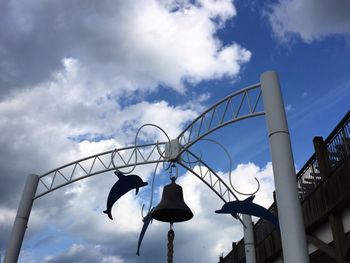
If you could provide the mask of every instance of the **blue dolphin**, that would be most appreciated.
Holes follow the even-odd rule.
[[[144,224],[141,231],[138,242],[137,252],[135,253],[139,256],[140,255],[139,251],[140,251],[141,242],[142,242],[144,236],[149,224],[150,224],[153,219],[153,216],[152,218],[151,214],[154,209],[154,206],[147,214],[143,219]]]
[[[222,214],[231,214],[231,215],[239,213],[244,214],[252,215],[269,221],[275,225],[278,231],[279,231],[279,222],[277,218],[268,210],[261,206],[254,203],[253,204],[254,195],[253,195],[242,201],[233,201],[225,203],[222,207],[221,210],[216,210],[215,213]]]
[[[143,181],[139,176],[135,175],[130,175],[126,176],[122,173],[120,171],[116,171],[115,173],[118,177],[119,179],[112,187],[108,196],[107,203],[107,209],[103,212],[107,214],[110,219],[113,220],[112,213],[111,215],[111,210],[115,202],[122,196],[128,192],[133,189],[136,189],[136,195],[137,195],[140,187],[144,187],[149,183]]]

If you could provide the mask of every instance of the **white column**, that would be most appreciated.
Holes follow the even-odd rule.
[[[37,175],[30,174],[27,178],[23,193],[21,198],[12,230],[10,238],[5,254],[4,263],[13,263],[17,262],[19,255],[24,236],[32,206],[38,184],[39,178]]]
[[[243,226],[244,232],[244,237],[245,255],[246,263],[256,263],[255,245],[254,238],[253,224],[251,215],[249,215],[243,214],[243,221],[246,227]]]
[[[309,263],[309,258],[301,206],[297,193],[297,183],[288,127],[280,87],[279,80],[276,72],[272,71],[268,71],[261,75],[261,86],[268,130],[270,149],[272,160],[274,177],[279,220],[281,233],[283,256],[285,263]]]

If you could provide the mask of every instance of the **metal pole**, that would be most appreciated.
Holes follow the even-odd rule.
[[[246,263],[256,263],[255,245],[254,238],[253,224],[251,215],[249,215],[243,214],[243,221],[246,227],[243,227],[244,233],[244,237],[245,255]]]
[[[32,174],[27,177],[26,182],[19,205],[17,213],[12,230],[9,242],[6,250],[4,259],[4,263],[13,263],[17,262],[19,255],[24,236],[31,210],[36,191],[38,185],[39,177],[36,175]]]
[[[301,206],[297,193],[297,184],[294,163],[291,146],[289,133],[280,86],[278,77],[276,72],[272,71],[268,71],[261,75],[261,86],[268,130],[270,149],[271,153],[276,193],[276,197],[281,234],[284,263],[309,263],[309,258]]]

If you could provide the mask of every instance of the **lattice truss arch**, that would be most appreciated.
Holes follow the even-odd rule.
[[[121,169],[141,165],[163,162],[176,162],[191,172],[201,180],[225,202],[239,200],[232,190],[204,161],[189,150],[190,146],[210,133],[226,125],[251,117],[262,115],[265,113],[261,110],[261,88],[260,84],[255,84],[238,91],[226,97],[215,104],[200,115],[184,129],[176,139],[182,147],[177,155],[167,158],[163,154],[167,142],[159,142],[155,143],[130,146],[101,153],[75,161],[55,169],[40,176],[38,188],[35,199],[62,187],[88,177],[117,169]],[[113,157],[114,166],[112,162]]]
[[[165,146],[165,142],[159,143],[142,145],[126,147],[105,152],[82,159],[68,164],[53,170],[39,177],[39,184],[35,199],[74,182],[91,176],[115,170],[115,168],[112,163],[112,156],[117,169],[121,169],[131,167],[138,165],[150,164],[160,162],[168,162],[169,160],[162,157],[158,150],[160,147]],[[178,163],[196,176],[221,198],[225,202],[237,200],[236,196],[228,186],[204,161],[188,150],[181,155],[188,161],[178,161]]]
[[[177,138],[177,139],[182,146],[182,151],[184,151],[199,140],[218,129],[235,122],[248,118],[263,115],[265,114],[262,108],[262,99],[261,83],[252,85],[233,93],[216,103],[201,114],[182,131]]]
[[[157,143],[137,145],[111,150],[84,158],[70,163],[55,169],[40,176],[38,188],[35,199],[55,190],[79,180],[99,174],[115,170],[116,168],[121,169],[136,166],[134,165],[150,164],[160,162],[166,162],[159,152],[165,146],[165,142]],[[112,159],[114,163],[113,166]]]

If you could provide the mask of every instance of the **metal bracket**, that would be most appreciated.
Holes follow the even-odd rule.
[[[178,139],[179,138],[177,138],[165,143],[165,159],[171,160],[172,161],[176,161],[179,156],[180,153],[182,149],[182,147]]]

